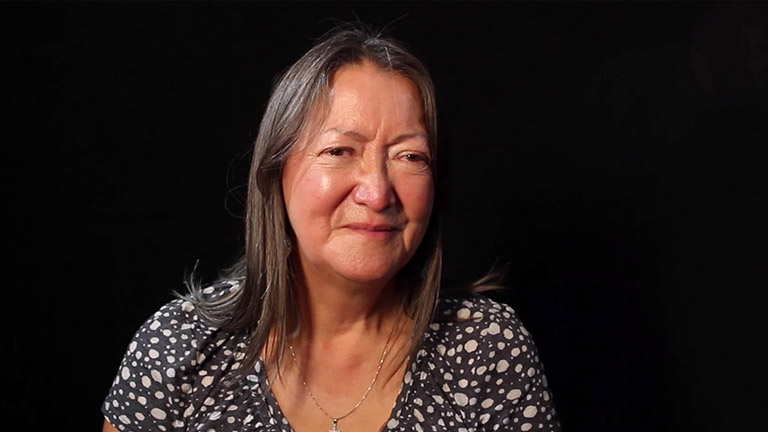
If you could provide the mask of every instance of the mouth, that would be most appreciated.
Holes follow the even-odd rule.
[[[401,230],[401,228],[395,225],[385,224],[375,224],[353,223],[344,226],[344,228],[363,236],[374,239],[385,239],[391,237]]]

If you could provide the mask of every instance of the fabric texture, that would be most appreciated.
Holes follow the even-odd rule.
[[[415,356],[411,359],[389,419],[383,431],[560,431],[560,425],[543,369],[533,340],[510,306],[483,297],[472,297],[460,299],[440,299],[440,316],[429,327]],[[102,407],[102,411],[108,421],[122,431],[203,431],[207,432],[292,431],[268,386],[263,363],[259,362],[244,380],[232,381],[243,359],[248,337],[245,332],[228,332],[203,324],[190,301],[174,300],[164,306],[142,325],[130,343],[116,377]],[[234,281],[210,286],[204,292],[213,299],[239,287]]]

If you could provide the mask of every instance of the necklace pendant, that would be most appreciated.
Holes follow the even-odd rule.
[[[333,422],[332,429],[331,429],[327,432],[341,432],[341,430],[337,428],[338,419],[335,419],[334,417]]]

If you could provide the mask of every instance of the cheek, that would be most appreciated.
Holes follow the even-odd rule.
[[[417,222],[421,222],[426,226],[429,220],[433,206],[434,196],[434,188],[431,176],[425,176],[405,179],[401,182],[400,193],[399,195],[405,212],[412,221]]]
[[[335,209],[344,197],[343,191],[344,187],[343,182],[337,177],[321,171],[310,168],[293,176],[283,183],[287,211],[290,222],[297,235],[314,228],[324,228],[332,216]]]

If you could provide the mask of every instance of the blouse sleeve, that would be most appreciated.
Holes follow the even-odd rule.
[[[520,321],[512,308],[507,305],[497,303],[493,304],[493,313],[487,314],[484,321],[485,327],[481,332],[486,336],[480,339],[482,346],[477,346],[476,369],[488,375],[485,380],[492,391],[483,396],[478,396],[478,426],[484,430],[524,431],[560,431],[560,425],[549,388],[542,363],[532,337]]]
[[[199,323],[191,303],[180,300],[174,300],[163,307],[146,321],[135,334],[128,347],[109,392],[101,409],[106,419],[121,431],[171,431],[184,425],[182,420],[187,402],[185,396],[192,391],[195,367],[201,361],[199,348],[204,341],[206,328]]]

